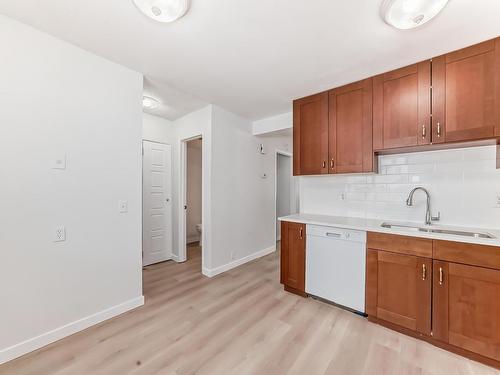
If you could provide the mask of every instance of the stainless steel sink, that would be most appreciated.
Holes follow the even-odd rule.
[[[470,237],[494,239],[495,237],[488,233],[484,232],[473,232],[457,230],[445,229],[440,228],[424,227],[416,226],[408,224],[393,224],[385,222],[381,224],[382,227],[392,229],[397,229],[422,232],[433,233],[445,234]]]
[[[416,231],[420,231],[426,228],[421,228],[418,226],[409,225],[405,224],[393,224],[384,222],[384,223],[381,224],[382,227],[392,229],[400,229]]]

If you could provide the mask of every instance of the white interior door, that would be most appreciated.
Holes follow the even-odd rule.
[[[171,146],[153,142],[143,141],[143,265],[145,266],[171,259],[172,255],[172,198],[171,194],[172,188],[172,160]]]

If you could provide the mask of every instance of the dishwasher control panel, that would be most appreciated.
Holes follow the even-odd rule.
[[[334,239],[338,239],[363,243],[366,243],[367,236],[365,231],[360,231],[348,229],[344,229],[324,226],[311,225],[307,225],[307,229],[306,231],[307,235],[322,237],[326,237]]]

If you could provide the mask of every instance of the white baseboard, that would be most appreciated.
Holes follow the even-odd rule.
[[[242,265],[256,259],[267,255],[273,253],[276,249],[276,245],[271,246],[271,247],[264,249],[252,254],[245,257],[224,265],[217,267],[213,269],[210,269],[203,267],[202,271],[203,275],[208,277],[212,277]]]
[[[142,296],[136,298],[73,322],[37,336],[7,348],[0,350],[0,364],[7,362],[59,340],[97,324],[131,310],[144,305],[144,297]]]
[[[197,242],[201,241],[200,240],[200,236],[198,235],[194,235],[192,236],[188,236],[186,240],[186,243],[189,244]]]

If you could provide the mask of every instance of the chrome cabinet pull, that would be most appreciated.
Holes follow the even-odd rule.
[[[439,269],[439,285],[443,285],[443,270],[441,266]]]
[[[426,265],[424,264],[422,264],[422,280],[424,280],[425,282],[426,278]]]
[[[333,169],[335,165],[335,163],[334,159],[331,159],[330,164],[330,168]]]
[[[441,135],[441,126],[439,122],[437,124],[437,136],[440,137]]]
[[[300,227],[299,232],[300,239],[303,239],[303,228],[301,228]]]
[[[425,138],[426,136],[426,126],[424,125],[422,125],[422,138]]]
[[[322,168],[326,168],[326,161],[323,161],[322,164]]]

